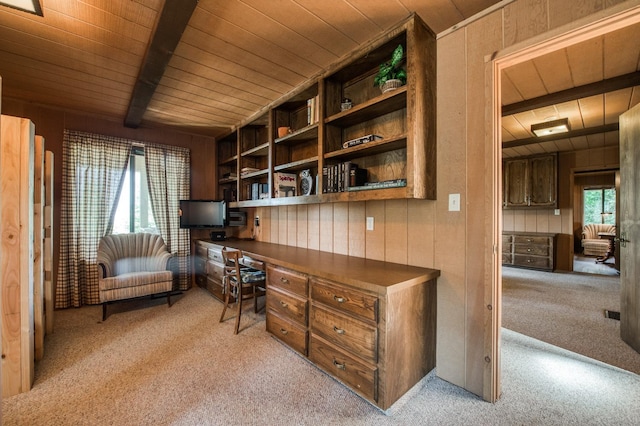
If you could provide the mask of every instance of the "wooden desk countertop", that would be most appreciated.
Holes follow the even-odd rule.
[[[439,270],[368,259],[285,245],[260,242],[249,240],[230,239],[223,241],[214,241],[202,240],[208,243],[240,249],[245,256],[271,264],[280,266],[321,278],[340,282],[351,286],[368,290],[382,295],[392,293],[411,286],[435,279],[441,274]]]

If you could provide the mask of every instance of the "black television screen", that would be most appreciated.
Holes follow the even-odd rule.
[[[180,228],[221,228],[226,226],[226,205],[225,201],[219,200],[180,200]]]

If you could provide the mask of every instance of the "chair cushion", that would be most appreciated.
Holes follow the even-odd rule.
[[[241,278],[243,283],[250,283],[262,281],[266,279],[266,275],[264,271],[258,270],[251,268],[241,268],[240,271]],[[229,276],[233,282],[236,282],[235,276]]]
[[[138,272],[128,273],[106,278],[100,280],[99,284],[100,290],[111,290],[142,286],[150,284],[170,282],[172,283],[173,275],[171,271],[156,271],[152,272]]]

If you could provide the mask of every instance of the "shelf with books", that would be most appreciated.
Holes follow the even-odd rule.
[[[407,138],[406,134],[382,139],[381,140],[373,141],[347,148],[343,148],[323,154],[325,159],[334,159],[347,160],[363,156],[364,155],[371,155],[403,148],[406,148]]]

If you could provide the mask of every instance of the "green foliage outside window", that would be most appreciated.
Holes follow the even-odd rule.
[[[606,188],[602,189],[585,189],[583,193],[584,211],[583,224],[597,224],[601,223],[608,224],[615,224],[616,220],[616,193],[614,188]]]

